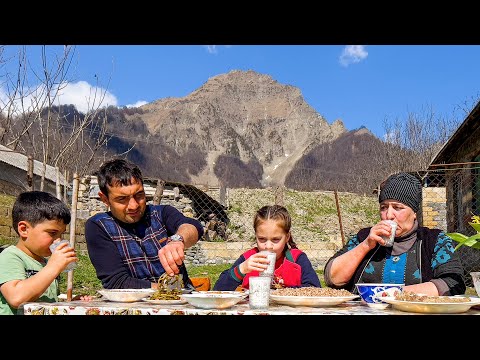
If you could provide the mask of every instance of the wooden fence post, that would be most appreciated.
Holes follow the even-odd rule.
[[[77,173],[73,173],[73,184],[72,203],[71,212],[70,233],[70,237],[69,241],[71,247],[75,248],[75,237],[76,227],[77,209],[77,205],[79,185],[79,178]],[[73,270],[67,272],[67,301],[71,301],[73,292]]]
[[[276,186],[274,192],[275,190],[275,204],[278,205],[284,206],[284,187],[282,186]]]
[[[161,179],[158,179],[157,181],[157,185],[153,198],[153,202],[152,200],[153,205],[157,205],[160,204],[161,198],[162,198],[165,184],[165,181]]]
[[[342,246],[346,245],[345,244],[345,239],[344,235],[343,226],[340,208],[339,203],[337,190],[335,188],[334,192],[336,205],[339,222],[341,236],[342,242]]]
[[[226,205],[226,186],[225,186],[222,181],[220,184],[219,191],[219,196],[220,204],[224,206]]]
[[[56,174],[56,197],[61,200],[62,200],[61,186],[60,181],[60,171],[58,165],[56,168],[55,166]]]
[[[34,189],[34,163],[33,158],[30,154],[27,159],[27,181],[28,191],[33,191]]]

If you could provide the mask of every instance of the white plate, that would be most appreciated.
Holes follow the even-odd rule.
[[[156,291],[153,289],[148,288],[144,289],[101,289],[96,291],[101,294],[105,299],[114,302],[133,302],[140,301],[144,298],[151,295]]]
[[[187,302],[186,300],[182,298],[180,299],[164,300],[156,299],[152,299],[144,298],[143,301],[154,304],[167,305],[173,305],[182,304],[186,304]]]
[[[473,306],[480,304],[480,298],[470,297],[470,302],[443,302],[439,303],[433,302],[421,302],[407,301],[397,300],[393,297],[382,297],[382,301],[384,301],[392,305],[393,308],[399,310],[408,312],[423,313],[434,313],[447,314],[462,313],[467,311]],[[445,296],[444,296],[444,298],[454,298]]]
[[[241,301],[245,299],[249,294],[245,292],[233,291],[200,291],[182,295],[183,298],[191,305],[199,308],[208,309],[224,309],[229,308]]]
[[[310,306],[314,307],[331,306],[337,305],[347,301],[359,298],[359,295],[343,296],[288,296],[276,295],[270,294],[270,299],[274,301],[279,304],[287,305],[292,306]]]

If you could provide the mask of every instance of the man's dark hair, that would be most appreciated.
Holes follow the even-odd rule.
[[[27,192],[23,192],[18,195],[12,209],[12,223],[14,230],[18,233],[18,223],[21,221],[27,221],[33,226],[44,221],[51,220],[62,220],[65,225],[69,224],[71,220],[70,210],[65,203],[49,193],[41,191],[29,191]]]
[[[108,196],[108,190],[107,186],[113,187],[116,186],[126,186],[132,184],[132,179],[143,184],[143,177],[141,171],[138,166],[124,159],[114,159],[106,162],[101,166],[97,174],[98,184],[101,192],[107,196]]]

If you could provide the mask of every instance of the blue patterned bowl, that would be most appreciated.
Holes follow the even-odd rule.
[[[357,283],[356,286],[359,294],[364,302],[370,307],[383,309],[389,306],[389,304],[379,299],[384,296],[392,297],[399,293],[403,291],[404,284],[398,284],[376,283]]]

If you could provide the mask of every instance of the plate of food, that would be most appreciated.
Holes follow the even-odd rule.
[[[165,300],[161,299],[156,299],[144,298],[143,301],[153,304],[166,305],[173,305],[186,304],[187,302],[186,300],[182,298],[178,299],[169,299]]]
[[[301,288],[285,288],[273,290],[270,293],[270,299],[278,304],[293,306],[309,306],[314,307],[333,306],[338,305],[347,301],[359,298],[359,295],[355,295],[346,290],[340,289],[309,287],[305,287]]]
[[[401,311],[418,313],[433,314],[454,314],[466,312],[472,307],[480,304],[480,298],[464,296],[460,297],[456,296],[429,296],[425,295],[408,293],[408,294],[403,293],[394,297],[382,297],[382,300],[392,305],[393,308]]]

